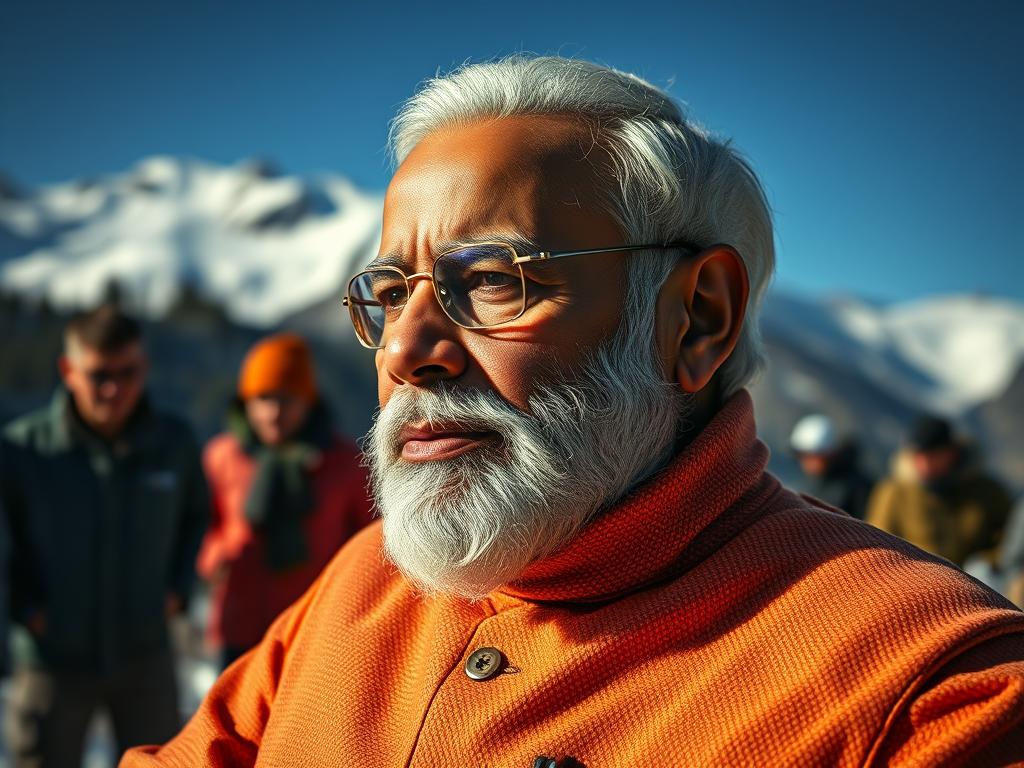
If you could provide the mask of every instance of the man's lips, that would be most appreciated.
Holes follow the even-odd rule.
[[[412,462],[427,462],[447,459],[477,447],[483,442],[494,437],[495,433],[488,431],[470,431],[454,428],[407,425],[399,432],[399,442],[402,446],[401,456],[404,460]]]

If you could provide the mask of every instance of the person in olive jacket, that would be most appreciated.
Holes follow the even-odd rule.
[[[15,765],[79,765],[86,730],[94,710],[103,706],[111,713],[118,749],[166,740],[179,726],[174,665],[168,637],[168,618],[183,610],[194,580],[194,562],[209,515],[209,499],[194,435],[184,421],[153,409],[145,395],[147,363],[138,323],[115,307],[108,304],[70,321],[58,365],[62,381],[50,404],[7,425],[0,443],[0,498],[7,555],[3,581],[10,600],[13,679],[4,718],[5,738]]]
[[[926,414],[916,420],[907,434],[905,447],[894,456],[892,474],[874,489],[868,505],[867,522],[900,537],[921,548],[962,566],[974,555],[982,557],[992,565],[996,565],[1003,533],[1010,513],[1012,502],[1007,490],[981,466],[978,454],[966,440],[954,433],[951,423],[943,418]]]

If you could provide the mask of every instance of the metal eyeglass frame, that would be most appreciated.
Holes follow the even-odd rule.
[[[435,298],[447,317],[458,326],[471,330],[496,327],[514,321],[523,315],[528,305],[525,273],[522,268],[523,264],[576,256],[621,252],[625,253],[640,250],[668,250],[677,249],[697,253],[703,249],[687,241],[676,241],[666,244],[644,244],[560,251],[540,251],[519,256],[513,246],[505,242],[484,242],[457,246],[440,254],[435,260],[431,271],[407,275],[397,266],[377,266],[362,270],[349,281],[342,305],[347,308],[358,340],[362,346],[371,349],[381,349],[384,345],[371,345],[364,340],[358,330],[362,325],[355,317],[356,305],[371,306],[380,304],[352,297],[352,285],[364,274],[376,272],[390,272],[400,274],[406,285],[406,296],[411,297],[413,280],[429,279],[433,285]],[[492,245],[512,253],[511,263],[517,267],[522,289],[522,305],[515,315],[495,323],[484,325],[467,325],[452,317],[439,290],[435,275],[437,264],[446,256],[466,249]]]

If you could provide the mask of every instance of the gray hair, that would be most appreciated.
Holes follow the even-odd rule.
[[[701,245],[728,244],[735,248],[745,264],[750,283],[750,295],[744,324],[737,346],[718,374],[726,397],[746,385],[764,364],[757,315],[774,269],[774,247],[771,217],[763,189],[751,167],[732,147],[686,119],[672,98],[638,77],[584,61],[559,58],[516,55],[498,61],[467,65],[449,74],[430,79],[403,107],[391,126],[390,142],[395,163],[399,165],[423,137],[443,127],[464,124],[483,118],[563,114],[586,120],[597,142],[607,151],[617,189],[605,192],[607,209],[632,243],[687,241]],[[658,252],[642,252],[630,257],[621,337],[648,332],[652,348],[655,342],[652,329],[657,293],[675,264]]]

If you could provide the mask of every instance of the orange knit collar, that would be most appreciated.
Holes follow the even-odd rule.
[[[500,591],[515,598],[538,601],[596,602],[612,599],[677,576],[703,560],[766,511],[770,499],[782,490],[777,480],[765,472],[769,450],[757,439],[751,397],[743,390],[732,397],[697,438],[662,471],[592,523],[565,549],[528,567],[521,579]]]

